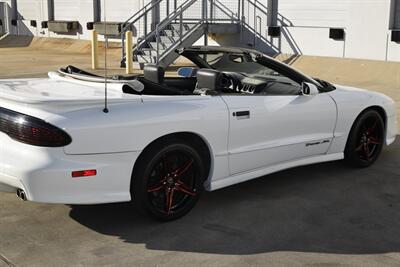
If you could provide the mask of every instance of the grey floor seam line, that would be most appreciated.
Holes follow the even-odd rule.
[[[17,265],[15,265],[2,254],[0,252],[0,261],[2,261],[7,264],[7,265],[11,267],[15,267]]]

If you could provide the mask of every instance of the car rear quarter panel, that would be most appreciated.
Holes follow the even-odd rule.
[[[211,150],[212,166],[217,165],[222,167],[213,171],[212,177],[224,177],[228,176],[227,157],[227,143],[229,123],[227,107],[220,97],[214,96],[143,96],[143,101],[139,103],[114,105],[110,107],[109,113],[103,113],[101,109],[88,109],[70,112],[56,117],[54,124],[66,130],[72,137],[72,143],[64,148],[65,153],[71,155],[98,154],[130,152],[140,152],[153,141],[165,135],[180,132],[188,132],[197,134],[205,141]],[[217,160],[220,164],[213,164]]]
[[[114,153],[129,151],[141,151],[151,142],[161,136],[176,132],[194,132],[204,137],[211,145],[216,154],[226,151],[226,140],[228,132],[228,116],[226,107],[219,97],[183,97],[144,97],[141,104],[129,104],[115,105],[111,107],[109,113],[104,113],[98,109],[88,109],[65,113],[62,119],[54,123],[65,130],[71,135],[73,142],[65,148],[66,154],[81,154]]]

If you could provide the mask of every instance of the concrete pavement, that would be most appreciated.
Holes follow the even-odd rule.
[[[328,163],[292,169],[217,191],[205,194],[192,212],[180,220],[167,223],[154,222],[137,214],[128,203],[92,206],[75,206],[38,204],[20,201],[12,194],[0,194],[0,254],[18,266],[191,266],[400,266],[400,144],[399,139],[394,146],[385,148],[379,161],[369,169],[352,169],[339,162]]]

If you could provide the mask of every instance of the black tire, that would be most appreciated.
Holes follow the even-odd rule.
[[[354,167],[364,168],[372,165],[378,158],[382,150],[385,138],[384,136],[385,132],[385,124],[381,115],[376,110],[367,110],[359,116],[353,126],[348,138],[345,150],[345,161],[350,165]]]
[[[183,216],[191,210],[195,205],[204,189],[204,184],[206,173],[204,161],[200,155],[194,147],[182,140],[177,139],[160,141],[153,144],[143,152],[134,168],[131,186],[131,193],[134,206],[143,214],[149,215],[154,218],[163,221],[169,221],[177,219]]]

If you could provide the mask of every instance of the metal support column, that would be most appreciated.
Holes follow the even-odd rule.
[[[278,26],[278,0],[268,0],[267,19],[267,26],[271,27],[276,26]]]
[[[202,18],[204,25],[204,45],[207,46],[208,44],[208,0],[203,0],[202,4],[203,8],[202,6],[203,13]]]
[[[93,22],[97,22],[101,21],[101,5],[100,0],[93,0]]]
[[[156,28],[156,24],[157,26],[160,21],[160,5],[158,4],[155,5],[151,12],[152,15],[151,30],[155,30]],[[152,0],[152,3],[154,4],[158,1],[156,0]]]
[[[48,21],[54,21],[55,17],[54,19],[54,0],[47,0],[48,17]]]
[[[243,44],[243,29],[245,21],[245,5],[244,0],[241,0],[241,10],[239,18],[240,22],[240,40]]]
[[[10,28],[13,30],[10,30],[10,33],[14,32],[15,33],[18,35],[19,35],[18,18],[19,19],[18,13],[17,2],[16,0],[12,0],[11,3],[11,10],[10,14],[11,22]]]

